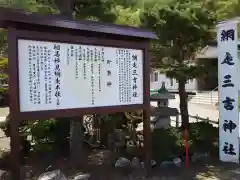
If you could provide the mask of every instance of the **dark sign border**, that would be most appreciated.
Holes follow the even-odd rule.
[[[24,120],[36,120],[45,119],[53,117],[71,117],[83,115],[88,114],[104,114],[118,112],[123,112],[130,111],[138,109],[149,109],[150,101],[149,97],[150,91],[149,67],[148,52],[149,41],[142,41],[141,43],[137,41],[125,40],[101,39],[94,37],[90,37],[71,35],[64,33],[56,33],[54,34],[46,32],[41,32],[25,30],[18,30],[14,28],[9,28],[8,34],[9,52],[9,63],[8,67],[9,71],[9,83],[10,103],[9,101],[10,112],[13,119]],[[143,78],[142,76],[143,84],[143,104],[124,105],[116,106],[93,107],[87,108],[62,109],[58,110],[30,111],[32,112],[20,112],[19,86],[18,47],[18,39],[55,42],[64,43],[70,43],[88,45],[93,45],[113,47],[124,48],[138,49],[143,51]]]

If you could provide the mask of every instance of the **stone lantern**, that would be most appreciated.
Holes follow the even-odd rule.
[[[158,91],[157,93],[151,95],[151,102],[157,102],[157,107],[151,106],[151,121],[153,128],[153,129],[162,128],[166,128],[170,127],[171,123],[171,121],[170,117],[172,116],[176,116],[176,121],[178,118],[178,112],[177,108],[172,108],[167,106],[169,106],[169,100],[171,99],[175,99],[175,96],[168,91],[165,86],[165,82],[163,82],[161,87]]]

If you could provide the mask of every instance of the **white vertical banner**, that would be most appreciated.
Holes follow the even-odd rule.
[[[238,81],[240,77],[238,77],[238,60],[237,43],[238,39],[237,34],[237,21],[227,21],[222,23],[217,26],[218,55],[218,62],[219,100],[219,150],[220,160],[226,162],[232,162],[239,163],[239,131],[238,96]]]

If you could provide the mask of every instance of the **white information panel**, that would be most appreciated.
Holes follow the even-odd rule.
[[[230,162],[234,162],[239,163],[239,131],[238,96],[238,83],[239,79],[238,70],[237,36],[237,23],[229,21],[224,23],[217,26],[218,30],[218,63],[219,95],[219,152],[221,161]]]
[[[18,46],[19,74],[19,86],[20,112],[63,109],[97,107],[122,105],[143,104],[143,50],[86,45],[51,42],[18,39]]]

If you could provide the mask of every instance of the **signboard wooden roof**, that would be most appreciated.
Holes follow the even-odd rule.
[[[59,15],[52,15],[44,16],[40,15],[37,13],[31,13],[18,10],[15,10],[7,8],[2,8],[1,6],[0,11],[0,23],[1,27],[5,28],[9,26],[14,23],[15,24],[23,23],[26,24],[45,26],[52,27],[58,27],[68,29],[85,31],[117,35],[123,36],[136,37],[146,39],[157,39],[157,36],[152,32],[137,28],[133,27],[119,25],[109,24],[91,21],[77,21],[69,19],[64,18],[66,17],[62,17]]]

